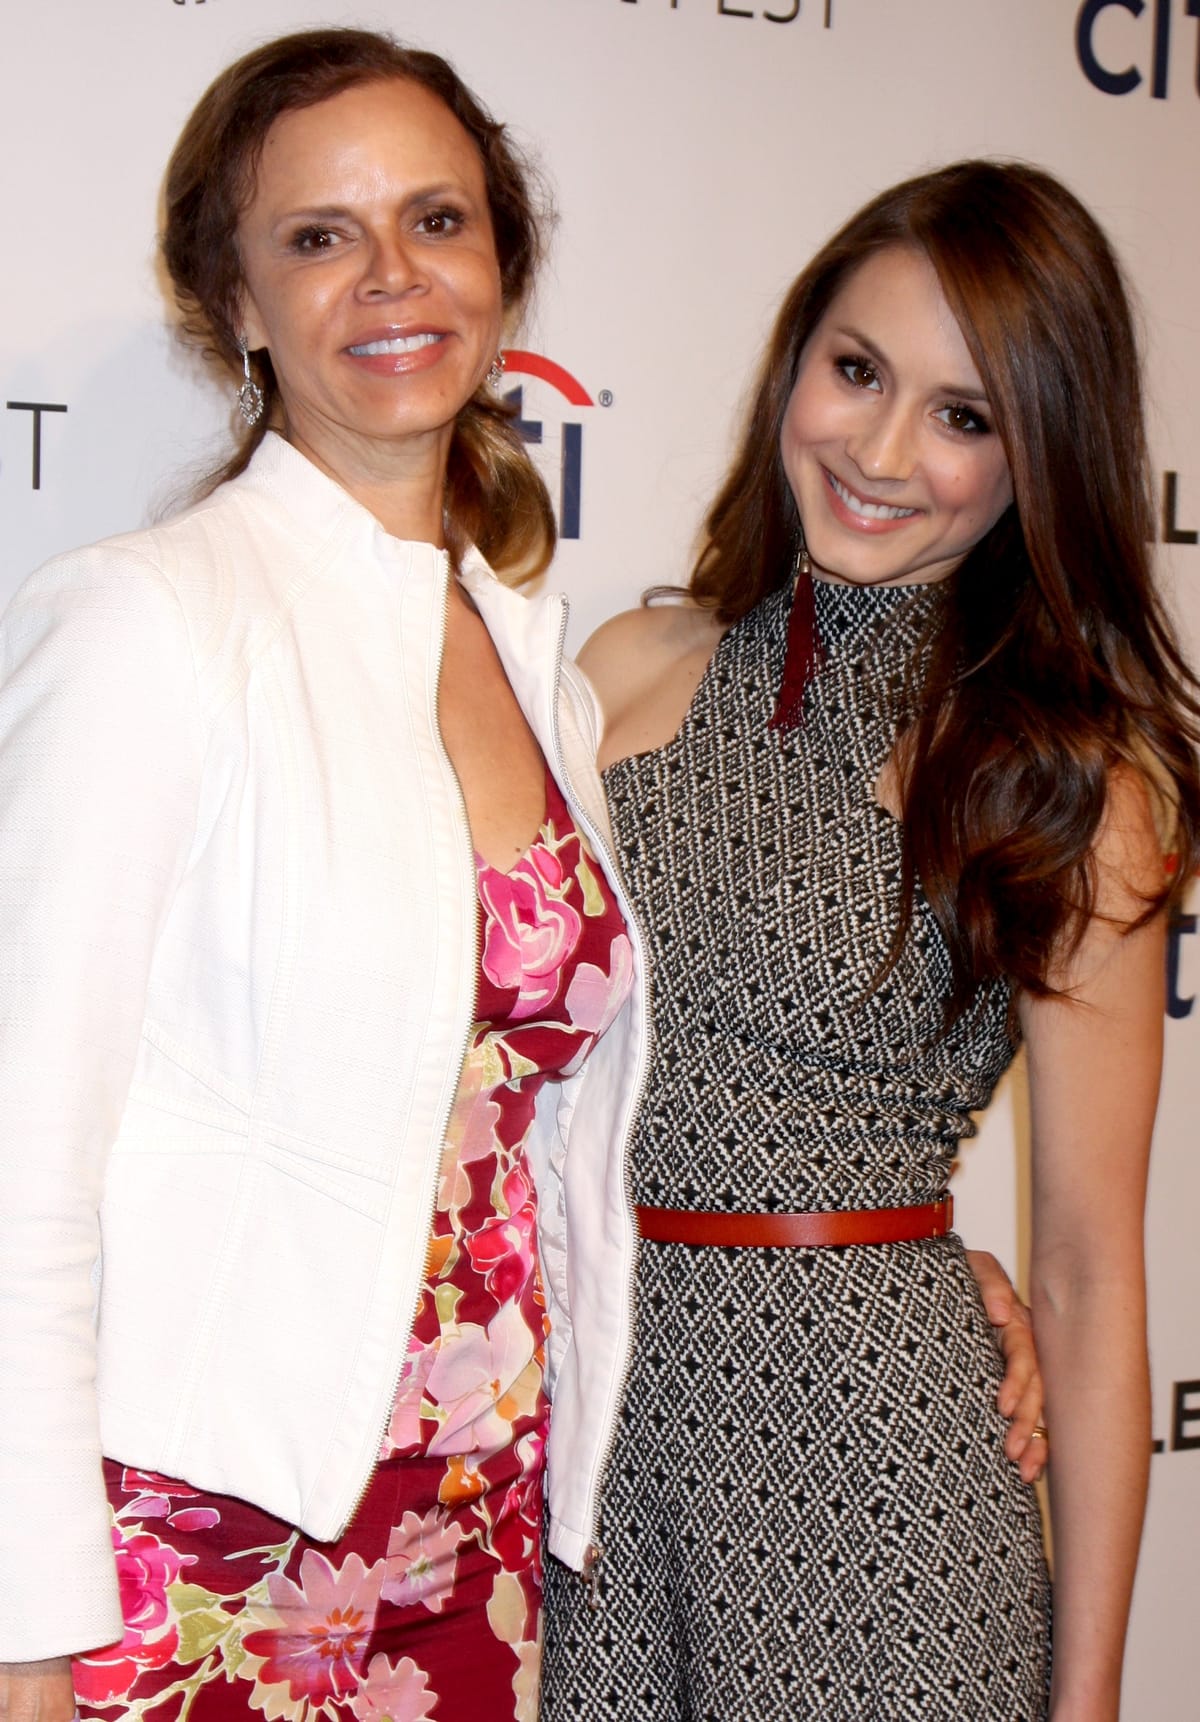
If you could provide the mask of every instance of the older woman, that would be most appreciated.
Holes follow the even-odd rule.
[[[494,578],[544,565],[554,534],[544,492],[490,387],[505,319],[520,309],[538,249],[526,177],[506,140],[443,61],[359,32],[321,32],[270,44],[219,78],[187,125],[168,174],[165,252],[191,330],[242,371],[240,404],[251,433],[208,497],[178,520],[55,560],[28,584],[7,616],[1,728],[4,1178],[1,1655],[40,1663],[9,1685],[9,1708],[54,1720],[72,1711],[70,1653],[81,1709],[184,1703],[190,1717],[325,1704],[361,1716],[531,1716],[536,1698],[546,1313],[537,1267],[538,1221],[560,1391],[557,1512],[581,1527],[624,1351],[623,1306],[585,1292],[627,1278],[632,1247],[621,1148],[639,1075],[642,1025],[630,935],[596,851],[606,840],[589,705],[561,655],[562,601],[526,602]],[[586,1289],[568,1318],[563,1209],[587,1211],[569,1266]]]
[[[628,1351],[633,1234],[624,1153],[646,1055],[638,943],[613,878],[589,698],[562,655],[562,600],[524,601],[497,581],[543,567],[554,539],[545,493],[492,389],[503,323],[520,310],[539,247],[527,182],[506,138],[442,60],[369,33],[334,29],[269,43],[218,77],[186,127],[168,173],[165,254],[190,333],[235,371],[245,436],[201,503],[169,524],[57,559],[30,581],[6,617],[0,718],[1,1107],[0,1355],[6,1406],[0,1457],[0,1715],[54,1722],[81,1711],[187,1717],[531,1718],[536,1710],[546,1364],[556,1381],[549,1497],[553,1547],[582,1565]]]

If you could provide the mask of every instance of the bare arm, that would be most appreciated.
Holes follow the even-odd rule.
[[[1139,894],[1160,883],[1163,865],[1144,787],[1132,773],[1114,774],[1107,818],[1097,845],[1098,912],[1058,982],[1072,987],[1072,999],[1025,1000],[1021,1014],[1028,1047],[1033,1138],[1032,1308],[1047,1379],[1047,1417],[1056,1450],[1050,1490],[1056,1561],[1056,1616],[1052,1714],[1055,1722],[1112,1722],[1118,1717],[1123,1647],[1145,1504],[1150,1450],[1149,1380],[1146,1342],[1143,1229],[1148,1157],[1161,1069],[1165,926],[1161,917],[1131,933],[1121,932],[1143,907]]]

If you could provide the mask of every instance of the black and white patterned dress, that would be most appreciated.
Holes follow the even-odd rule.
[[[915,1722],[1038,1722],[1047,1712],[1049,1593],[1036,1498],[1003,1454],[999,1355],[957,1237],[938,1240],[817,1251],[641,1245],[633,1367],[602,1497],[597,1609],[579,1576],[550,1560],[543,1722],[911,1718]],[[950,968],[942,938],[923,900],[901,965],[873,989],[895,922],[900,871],[899,828],[873,794],[904,718],[907,677],[938,588],[861,589],[817,584],[817,623],[826,661],[807,691],[802,728],[768,729],[785,660],[790,591],[775,592],[722,639],[678,735],[668,746],[613,766],[606,777],[621,857],[654,963],[655,1058],[630,1151],[635,1199],[648,1205],[708,1210],[829,1210],[931,1203],[944,1193],[958,1145],[1013,1055],[1007,989],[989,987],[949,1035],[941,1019]]]

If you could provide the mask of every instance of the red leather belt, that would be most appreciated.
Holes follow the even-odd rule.
[[[909,1241],[946,1236],[953,1226],[953,1197],[947,1196],[933,1204],[885,1209],[805,1213],[737,1213],[678,1210],[639,1206],[635,1210],[640,1237],[649,1241],[701,1245],[745,1247],[836,1247]]]

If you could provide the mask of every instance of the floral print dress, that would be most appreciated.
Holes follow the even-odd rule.
[[[318,1544],[251,1505],[105,1461],[126,1632],[121,1643],[76,1659],[73,1671],[81,1716],[211,1722],[259,1713],[270,1722],[424,1722],[536,1722],[540,1658],[542,1477],[548,1409],[543,1383],[546,1323],[536,1255],[536,1198],[524,1145],[544,1084],[573,1072],[622,1006],[632,981],[632,951],[616,901],[548,772],[546,817],[534,843],[508,874],[477,858],[481,959],[476,1016],[445,1143],[426,1278],[379,1462],[349,1528],[337,1545]]]

